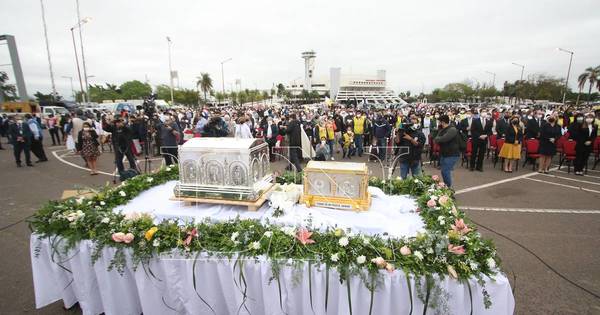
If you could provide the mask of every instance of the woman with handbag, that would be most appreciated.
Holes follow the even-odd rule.
[[[91,171],[90,175],[98,175],[97,166],[97,159],[100,154],[98,136],[94,128],[91,128],[90,122],[84,122],[82,130],[78,132],[77,152],[84,158],[88,165]]]

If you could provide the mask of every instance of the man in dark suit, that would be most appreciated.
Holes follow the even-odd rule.
[[[487,146],[488,136],[492,134],[492,121],[488,117],[486,111],[482,111],[481,114],[475,112],[472,119],[470,131],[472,142],[472,153],[469,165],[472,172],[475,169],[482,172],[483,160]]]
[[[13,145],[15,161],[16,161],[17,167],[21,167],[21,152],[24,151],[27,166],[34,166],[31,162],[30,153],[30,149],[33,135],[29,127],[28,123],[25,122],[21,116],[17,116],[15,123],[9,125],[8,135],[11,143]]]
[[[505,138],[507,130],[510,126],[510,118],[511,116],[508,110],[503,111],[503,116],[496,120],[496,124],[495,128],[497,137],[500,138]]]
[[[543,117],[544,119],[543,114],[541,110],[537,110],[535,116],[531,117],[533,118],[528,119],[526,126],[526,139],[529,139],[534,138],[539,140],[540,136],[541,127],[544,122]]]
[[[302,158],[302,153],[301,149],[302,145],[301,138],[301,127],[300,123],[296,118],[296,114],[289,114],[290,121],[287,127],[286,132],[289,142],[289,153],[290,161],[295,167],[297,172],[302,171],[302,167],[300,161]]]
[[[472,109],[467,112],[467,113],[465,118],[460,121],[457,127],[458,130],[469,138],[471,137],[471,132],[470,132],[473,119],[473,117],[477,111],[476,109]]]

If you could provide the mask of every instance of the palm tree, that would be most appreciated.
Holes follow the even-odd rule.
[[[587,80],[589,84],[588,97],[588,103],[591,99],[591,94],[592,88],[596,85],[600,90],[600,66],[594,67],[596,68],[588,67],[578,78],[578,85],[581,92]]]
[[[201,73],[201,76],[196,78],[198,79],[196,83],[197,86],[200,86],[200,90],[203,91],[205,103],[207,100],[207,94],[212,88],[212,79],[211,79],[209,74],[207,73]]]

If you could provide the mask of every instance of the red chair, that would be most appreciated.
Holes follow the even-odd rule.
[[[568,173],[570,173],[570,169],[572,164],[576,157],[576,142],[572,140],[569,140],[563,143],[563,156],[561,160],[560,161],[558,169],[560,170],[561,167],[565,160],[568,162]]]
[[[569,138],[569,134],[568,132],[556,140],[555,144],[556,146],[557,153],[559,153],[559,161],[562,160],[563,156],[563,145]]]
[[[432,152],[430,158],[430,160],[431,164],[435,166],[437,161],[438,166],[439,165],[440,151],[440,146],[438,143],[434,142],[432,142]]]
[[[489,139],[489,148],[487,151],[487,158],[489,158],[490,152],[494,152],[496,151],[497,143],[497,135],[490,135],[488,139]]]
[[[467,141],[466,146],[466,150],[463,154],[463,157],[461,162],[461,166],[462,166],[466,163],[467,169],[469,166],[470,157],[472,156],[472,141],[470,137]]]
[[[526,158],[523,167],[525,167],[525,166],[528,161],[532,161],[533,168],[531,169],[535,170],[536,162],[539,157],[540,157],[539,150],[539,140],[535,139],[528,139],[527,141],[526,139],[524,144],[526,149]]]
[[[597,165],[600,161],[600,136],[597,136],[594,141],[593,145],[594,163],[592,170],[593,169],[594,171]]]
[[[499,159],[499,154],[505,142],[505,139],[501,138],[496,140],[496,149],[494,153],[494,157],[493,159],[494,165],[494,169]]]

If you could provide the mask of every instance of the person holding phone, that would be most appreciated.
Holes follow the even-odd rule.
[[[90,175],[98,175],[97,166],[97,159],[100,155],[99,146],[98,135],[94,129],[89,122],[84,122],[81,129],[78,134],[78,140],[76,144],[76,148],[78,153],[85,159],[90,169]]]

